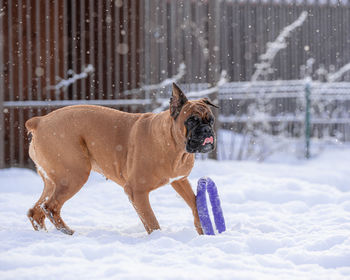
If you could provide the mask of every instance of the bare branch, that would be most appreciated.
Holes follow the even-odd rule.
[[[162,81],[161,83],[157,84],[149,85],[145,85],[141,86],[141,90],[145,90],[147,91],[160,89],[165,87],[169,85],[171,85],[181,79],[186,73],[186,67],[184,63],[179,64],[178,73],[174,76],[170,78],[168,78]]]
[[[61,79],[59,83],[53,86],[49,86],[45,88],[48,90],[58,90],[62,88],[66,88],[70,85],[74,83],[78,80],[83,79],[88,77],[88,74],[94,72],[95,69],[94,69],[93,65],[90,64],[86,67],[85,67],[81,73],[77,74],[72,71],[71,71],[74,75],[71,77],[67,79]]]
[[[197,98],[205,96],[207,96],[218,91],[220,86],[221,86],[227,83],[228,82],[227,75],[227,71],[223,70],[221,73],[221,75],[219,81],[212,87],[204,90],[191,92],[190,92],[185,95],[189,98]]]
[[[350,71],[350,63],[347,64],[340,68],[337,72],[333,73],[327,75],[327,81],[330,82],[335,82],[341,78],[343,74],[344,74],[349,71]]]
[[[209,95],[218,91],[220,86],[224,85],[228,82],[227,77],[227,73],[224,69],[221,73],[220,79],[219,80],[213,87],[206,89],[203,90],[186,93],[186,97],[191,98],[197,98],[209,96]],[[160,106],[154,110],[153,111],[154,113],[158,113],[166,109],[169,105],[169,99],[165,99],[163,98],[161,99],[157,99],[157,100],[160,104]]]
[[[287,46],[286,38],[290,36],[292,31],[293,31],[304,23],[307,17],[308,13],[304,10],[300,15],[296,21],[289,25],[284,28],[275,40],[274,42],[270,42],[267,44],[267,48],[266,52],[259,57],[260,62],[255,65],[256,69],[252,76],[251,81],[257,81],[262,74],[268,72],[271,67],[273,61],[278,52],[282,49],[286,48]]]
[[[144,85],[139,88],[129,90],[122,92],[122,95],[127,95],[138,94],[142,92],[143,91],[148,91],[161,89],[174,83],[180,80],[186,73],[186,65],[183,63],[181,63],[178,68],[178,73],[172,77],[170,78],[168,78],[157,84],[148,85]]]

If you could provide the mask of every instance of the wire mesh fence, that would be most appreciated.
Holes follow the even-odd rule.
[[[310,153],[309,138],[329,140],[342,143],[350,141],[350,83],[345,82],[335,83],[323,83],[307,80],[245,82],[239,83],[229,83],[220,88],[219,95],[221,109],[219,120],[222,129],[228,130],[221,135],[220,145],[222,145],[219,158],[224,159],[245,159],[250,158],[263,160],[277,149],[286,149],[292,139],[298,139],[303,150],[302,153],[306,156]]]

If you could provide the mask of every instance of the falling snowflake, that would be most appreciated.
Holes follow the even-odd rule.
[[[43,76],[44,74],[44,69],[41,67],[36,67],[35,71],[35,75],[39,77]]]
[[[128,49],[128,44],[124,43],[119,43],[121,44],[118,44],[117,48],[117,52],[122,55],[126,55],[128,53],[129,47]]]

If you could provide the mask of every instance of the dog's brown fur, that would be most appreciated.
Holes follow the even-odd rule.
[[[80,190],[87,180],[91,170],[95,170],[123,187],[138,214],[148,233],[160,228],[149,202],[149,192],[167,183],[172,179],[177,178],[171,184],[178,194],[182,197],[192,210],[195,226],[199,234],[203,234],[196,207],[195,196],[187,178],[190,173],[194,163],[194,154],[187,153],[185,149],[186,139],[186,128],[183,123],[193,113],[205,115],[210,113],[209,107],[204,100],[190,101],[186,100],[185,104],[180,104],[182,92],[174,84],[171,109],[158,114],[151,113],[139,114],[127,113],[105,107],[84,105],[78,106],[71,106],[56,110],[43,117],[34,117],[26,122],[26,126],[32,137],[29,152],[30,156],[37,166],[37,170],[44,182],[44,189],[40,198],[28,212],[28,216],[35,230],[46,229],[44,221],[46,216],[58,229],[67,234],[73,234],[72,230],[65,224],[60,215],[63,204]],[[173,117],[174,108],[178,110]]]

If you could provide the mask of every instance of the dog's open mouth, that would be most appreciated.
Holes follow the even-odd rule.
[[[202,145],[205,146],[207,144],[213,144],[214,141],[213,136],[209,136],[211,137],[204,138],[206,139],[204,140]]]

